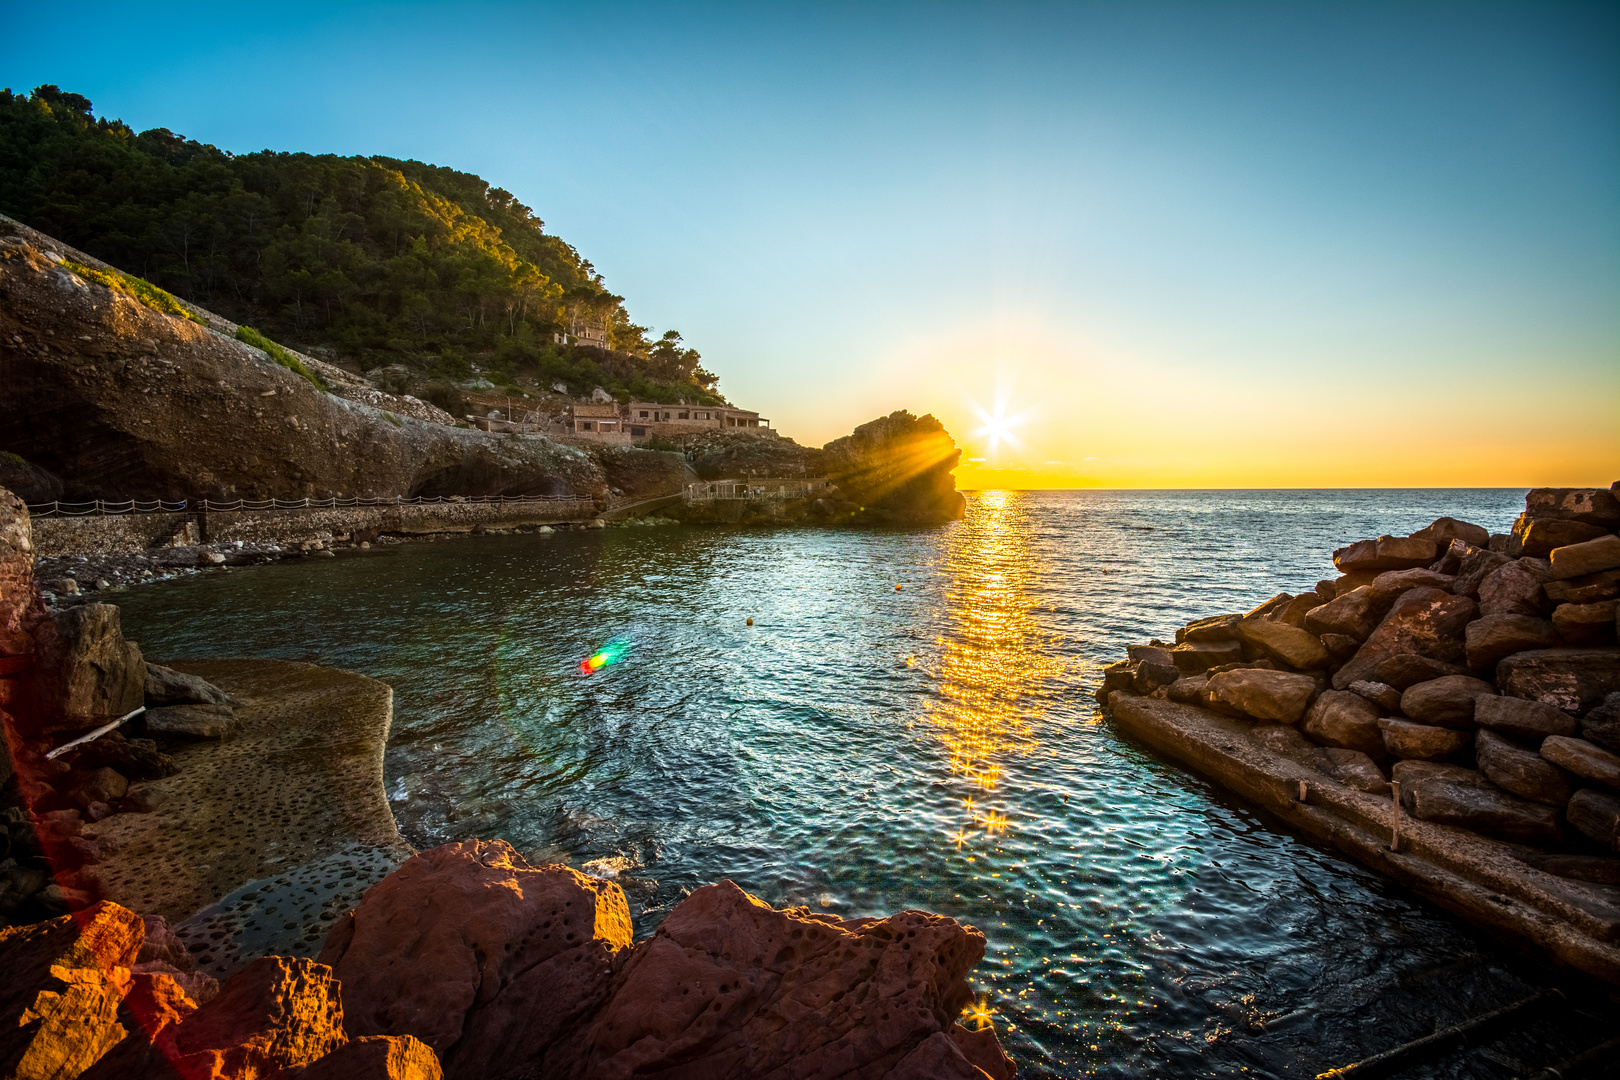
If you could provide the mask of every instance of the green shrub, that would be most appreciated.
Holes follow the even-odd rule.
[[[184,318],[200,325],[207,326],[205,322],[167,292],[138,277],[118,271],[102,271],[65,258],[60,264],[80,277],[105,287],[131,295],[154,310],[167,315]]]
[[[236,339],[262,351],[271,357],[275,362],[308,380],[316,388],[324,392],[326,388],[313,372],[296,357],[279,345],[266,338],[256,330],[247,326],[239,326],[235,334]]]
[[[27,462],[21,457],[12,452],[0,451],[0,464],[4,464],[16,468],[23,468],[27,466]]]

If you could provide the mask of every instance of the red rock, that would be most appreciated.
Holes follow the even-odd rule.
[[[103,901],[77,913],[31,925],[0,929],[0,1067],[7,1078],[62,1078],[68,1080],[79,1076],[129,1033],[118,1021],[119,1008],[131,988],[130,966],[140,951],[144,930],[140,917],[119,905]]]
[[[367,892],[357,910],[333,927],[320,955],[342,982],[350,1032],[359,1035],[412,1035],[428,1044],[455,1074],[454,1050],[481,1010],[493,1017],[533,1017],[532,1031],[509,1031],[531,1058],[573,1018],[592,1007],[605,991],[615,955],[631,943],[631,925],[625,896],[619,887],[561,866],[532,868],[505,841],[468,841],[421,852]],[[504,1031],[518,1025],[485,1022],[485,1027]]]
[[[1344,689],[1353,681],[1373,679],[1396,685],[1393,679],[1379,672],[1381,662],[1401,654],[1414,654],[1448,664],[1455,664],[1464,658],[1464,633],[1466,625],[1477,616],[1478,608],[1472,600],[1427,587],[1417,587],[1404,592],[1354,656],[1333,675],[1334,689]]]
[[[1483,671],[1492,667],[1505,657],[1521,651],[1558,646],[1560,641],[1557,629],[1550,620],[1522,614],[1497,614],[1484,616],[1468,624],[1465,633],[1466,660],[1470,668]]]
[[[175,1026],[163,1028],[153,1044],[184,1080],[255,1080],[279,1070],[311,1064],[348,1042],[338,986],[330,967],[303,958],[268,956],[251,961],[223,984],[218,995]]]
[[[295,1074],[296,1080],[441,1080],[443,1073],[438,1058],[426,1044],[409,1035],[396,1037],[370,1036],[353,1039]]]
[[[1480,586],[1484,578],[1500,566],[1505,565],[1512,560],[1503,554],[1484,549],[1475,549],[1463,556],[1458,565],[1452,591],[1458,595],[1466,595],[1477,599]]]
[[[132,975],[129,992],[121,1005],[118,1018],[127,1035],[83,1074],[82,1080],[126,1080],[131,1077],[140,1077],[144,1080],[163,1080],[177,1076],[166,1053],[155,1044],[167,1030],[187,1019],[198,1007],[196,1001],[171,973],[136,970]],[[208,978],[197,974],[191,978]]]
[[[988,1026],[972,1031],[956,1023],[947,1034],[969,1062],[994,1080],[1013,1080],[1016,1074],[1016,1066],[1003,1050],[993,1029]]]
[[[1334,600],[1309,610],[1304,621],[1305,629],[1320,636],[1330,633],[1340,634],[1363,641],[1372,633],[1389,609],[1391,601],[1380,600],[1370,585],[1339,593]]]
[[[546,1074],[615,1078],[679,1073],[685,1076],[973,1076],[950,1033],[970,994],[965,977],[984,952],[983,934],[945,917],[910,911],[884,919],[843,920],[797,908],[778,912],[727,881],[695,891],[672,912],[652,939],[639,944],[614,981],[611,999],[583,1035],[546,1059]]]
[[[984,1080],[985,1073],[967,1060],[958,1043],[943,1032],[931,1035],[892,1069],[883,1074],[885,1080]]]

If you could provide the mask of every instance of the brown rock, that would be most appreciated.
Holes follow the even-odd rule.
[[[1419,782],[1437,778],[1453,783],[1489,788],[1491,786],[1486,778],[1476,770],[1458,765],[1413,759],[1396,761],[1390,768],[1391,781],[1402,785],[1402,803],[1409,809],[1411,805],[1411,793]]]
[[[1300,719],[1316,690],[1315,680],[1306,675],[1249,668],[1227,671],[1211,676],[1205,690],[1205,703],[1220,711],[1235,715],[1292,724]]]
[[[1456,595],[1466,595],[1478,600],[1479,588],[1485,577],[1499,567],[1513,561],[1506,555],[1489,550],[1477,549],[1468,553],[1460,560],[1452,590]]]
[[[1333,581],[1332,598],[1340,597],[1357,588],[1371,585],[1376,578],[1378,572],[1372,571],[1358,571],[1343,575]]]
[[[983,1080],[983,1073],[965,1058],[957,1042],[944,1032],[936,1032],[923,1041],[892,1068],[883,1074],[885,1080]]]
[[[1227,642],[1236,641],[1236,626],[1244,616],[1236,614],[1228,614],[1194,621],[1176,632],[1176,643]]]
[[[1327,602],[1331,597],[1321,595],[1313,591],[1297,595],[1285,606],[1273,613],[1274,620],[1302,630],[1305,625],[1305,619],[1310,611]]]
[[[33,652],[33,640],[25,626],[34,603],[34,551],[32,543],[30,518],[25,504],[9,490],[0,486],[0,657]]]
[[[1517,798],[1489,785],[1462,782],[1436,777],[1414,783],[1411,792],[1411,813],[1419,819],[1458,827],[1515,842],[1536,845],[1555,845],[1561,838],[1560,815],[1557,809]],[[1403,784],[1403,803],[1406,794]]]
[[[236,704],[235,699],[200,677],[180,672],[146,661],[143,700],[148,707],[183,705],[212,705],[229,707]]]
[[[1620,788],[1620,756],[1603,749],[1583,739],[1561,736],[1549,736],[1541,743],[1540,756],[1549,762],[1585,779],[1601,783],[1613,788]]]
[[[532,869],[505,841],[466,841],[421,852],[367,892],[356,911],[332,928],[320,955],[342,981],[350,1031],[357,1035],[415,1035],[444,1059],[477,1021],[476,1012],[509,1018],[520,1013],[534,1018],[528,1029],[510,1032],[532,1053],[540,1053],[563,1026],[596,1005],[605,993],[613,959],[631,940],[628,906],[619,887],[558,865]]]
[[[1473,741],[1473,732],[1457,730],[1392,718],[1385,718],[1378,721],[1386,750],[1393,756],[1404,759],[1439,760],[1451,757],[1459,753]]]
[[[1127,650],[1127,656],[1130,661],[1138,663],[1150,663],[1165,666],[1174,666],[1174,660],[1169,649],[1161,646],[1151,645],[1128,645]]]
[[[1400,653],[1380,661],[1375,672],[1377,680],[1403,691],[1418,683],[1448,676],[1466,674],[1466,670],[1458,665],[1444,662],[1413,653]]]
[[[137,646],[124,640],[120,628],[119,608],[108,604],[85,604],[36,621],[32,627],[36,647],[35,664],[29,676],[31,735],[85,727],[128,713],[142,704],[145,678],[144,662]]]
[[[1525,749],[1487,729],[1476,733],[1476,756],[1480,772],[1496,785],[1513,794],[1537,803],[1560,807],[1567,803],[1573,790],[1568,774],[1555,766],[1534,751]]]
[[[1297,669],[1312,669],[1327,666],[1328,654],[1320,639],[1307,631],[1283,622],[1252,619],[1245,619],[1236,629],[1243,642],[1253,647],[1258,653],[1279,663]]]
[[[1606,534],[1596,539],[1555,549],[1550,556],[1553,580],[1568,580],[1620,568],[1620,536]]]
[[[1549,735],[1570,736],[1576,734],[1576,723],[1573,717],[1559,709],[1543,702],[1509,696],[1494,696],[1476,698],[1474,720],[1477,725],[1510,736],[1539,742]]]
[[[1332,776],[1350,788],[1381,796],[1390,794],[1390,785],[1372,758],[1359,750],[1336,748],[1328,748],[1321,751],[1328,759]]]
[[[1180,670],[1172,663],[1162,664],[1146,662],[1133,662],[1134,673],[1132,687],[1137,693],[1146,695],[1161,687],[1165,687],[1182,678]]]
[[[1380,670],[1380,663],[1397,655],[1413,654],[1453,665],[1464,658],[1463,636],[1466,625],[1477,616],[1478,608],[1472,600],[1427,587],[1417,587],[1404,592],[1354,656],[1333,677],[1334,688],[1343,689],[1353,681],[1374,679],[1395,685],[1400,684]]]
[[[1293,599],[1293,595],[1285,592],[1275,595],[1243,615],[1245,620],[1257,620],[1271,618],[1284,609]]]
[[[1603,527],[1566,519],[1534,519],[1522,514],[1516,521],[1513,528],[1513,536],[1517,543],[1517,555],[1545,558],[1556,548],[1595,539],[1607,531]],[[1509,555],[1514,554],[1514,546],[1510,544]]]
[[[179,705],[148,709],[143,715],[144,726],[149,733],[172,737],[207,739],[222,739],[234,733],[240,725],[240,720],[230,707],[214,705]]]
[[[1305,629],[1313,634],[1322,635],[1329,633],[1341,634],[1362,641],[1370,635],[1387,612],[1393,600],[1387,602],[1379,599],[1371,586],[1363,586],[1339,594],[1335,599],[1310,610],[1305,617]]]
[[[1390,604],[1402,593],[1414,587],[1427,587],[1450,591],[1455,582],[1455,576],[1436,572],[1425,567],[1405,570],[1389,571],[1379,574],[1371,586],[1374,597],[1385,604]]]
[[[1488,670],[1505,657],[1514,653],[1533,649],[1553,647],[1560,644],[1557,629],[1550,620],[1522,614],[1496,614],[1484,616],[1468,624],[1465,633],[1465,647],[1468,666],[1476,670]]]
[[[1255,726],[1250,733],[1252,739],[1259,745],[1302,766],[1327,775],[1333,775],[1331,763],[1322,748],[1309,741],[1292,725],[1261,723]]]
[[[1606,696],[1601,704],[1589,711],[1581,721],[1581,734],[1585,739],[1613,752],[1620,753],[1620,691]],[[1549,734],[1573,734],[1570,732],[1549,732]]]
[[[118,1021],[119,1008],[130,988],[130,970],[142,943],[143,925],[138,915],[114,903],[100,902],[74,914],[31,925],[0,929],[0,1067],[7,1078],[73,1078],[79,1076],[129,1033]]]
[[[1606,695],[1620,690],[1620,647],[1585,647],[1530,650],[1507,657],[1498,664],[1496,679],[1499,689],[1505,694],[1544,702],[1573,714],[1583,714],[1603,700]]]
[[[1186,642],[1169,650],[1173,664],[1184,674],[1189,675],[1198,674],[1213,666],[1242,661],[1242,644],[1235,640],[1216,642],[1206,641]]]
[[[1606,600],[1592,603],[1578,604],[1570,603],[1562,604],[1554,610],[1551,620],[1566,643],[1573,644],[1587,644],[1612,639],[1615,635],[1617,600]]]
[[[882,919],[841,920],[802,909],[776,911],[726,881],[696,890],[671,913],[651,940],[639,944],[614,981],[611,997],[587,1028],[547,1057],[545,1075],[620,1076],[973,1076],[950,1033],[970,995],[965,975],[983,953],[983,935],[950,919],[913,911]],[[914,1053],[926,1060],[907,1064]],[[886,1071],[884,1061],[900,1062]]]
[[[1429,525],[1411,534],[1413,540],[1429,540],[1444,548],[1454,540],[1461,540],[1474,547],[1483,547],[1489,542],[1489,532],[1482,527],[1447,516],[1437,519]]]
[[[1613,851],[1620,852],[1620,798],[1594,789],[1582,789],[1572,797],[1566,811],[1570,824],[1588,837]]]
[[[1328,632],[1319,636],[1333,663],[1337,664],[1343,662],[1354,655],[1361,642],[1357,639],[1343,634]]]
[[[443,1073],[438,1058],[428,1046],[412,1036],[372,1036],[356,1038],[344,1044],[296,1074],[296,1080],[441,1080]]]
[[[1200,704],[1203,699],[1203,693],[1208,681],[1208,676],[1202,675],[1184,677],[1166,687],[1166,695],[1171,700],[1186,704]]]
[[[1404,691],[1401,698],[1401,711],[1413,720],[1445,727],[1466,728],[1474,725],[1475,700],[1482,696],[1496,696],[1496,690],[1491,684],[1469,676],[1453,675],[1415,684]]]
[[[1362,541],[1334,552],[1333,561],[1342,572],[1370,571],[1379,572],[1424,567],[1435,561],[1438,555],[1439,545],[1430,539],[1383,536],[1374,541]]]
[[[115,770],[109,767],[103,767],[90,774],[78,789],[79,798],[86,802],[95,801],[111,803],[123,798],[128,789],[128,780]]]
[[[1526,514],[1533,518],[1559,518],[1596,524],[1611,528],[1620,523],[1620,505],[1611,491],[1599,488],[1545,488],[1531,490],[1526,497]]]
[[[1325,691],[1313,702],[1301,725],[1302,732],[1324,746],[1360,751],[1380,758],[1385,754],[1384,740],[1379,727],[1380,711],[1377,705],[1359,695],[1346,691]]]
[[[1516,561],[1498,567],[1485,577],[1479,586],[1479,610],[1481,615],[1510,614],[1541,616],[1546,612],[1548,606],[1540,579]]]
[[[1620,569],[1563,580],[1551,580],[1543,584],[1544,593],[1554,604],[1571,603],[1588,603],[1611,599],[1620,598]]]
[[[1014,1080],[1017,1070],[1013,1062],[1005,1053],[995,1035],[993,1028],[986,1027],[971,1031],[957,1023],[947,1033],[969,1063],[982,1071],[993,1080]]]
[[[1390,685],[1380,682],[1363,680],[1351,684],[1348,690],[1379,706],[1388,712],[1399,713],[1402,692]]]
[[[267,956],[251,961],[224,983],[216,997],[173,1027],[166,1027],[154,1041],[156,1048],[185,1080],[265,1077],[274,1071],[312,1064],[348,1041],[338,986],[328,966],[298,957]]]

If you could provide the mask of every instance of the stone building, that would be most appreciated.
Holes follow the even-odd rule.
[[[632,439],[688,434],[711,430],[725,430],[773,438],[778,436],[769,421],[754,411],[718,406],[673,405],[661,403],[631,401],[626,408],[625,422]]]

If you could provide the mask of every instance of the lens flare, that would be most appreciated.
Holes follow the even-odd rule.
[[[615,637],[602,646],[597,652],[579,663],[580,673],[587,675],[592,674],[622,659],[631,648],[631,642],[625,637]]]

